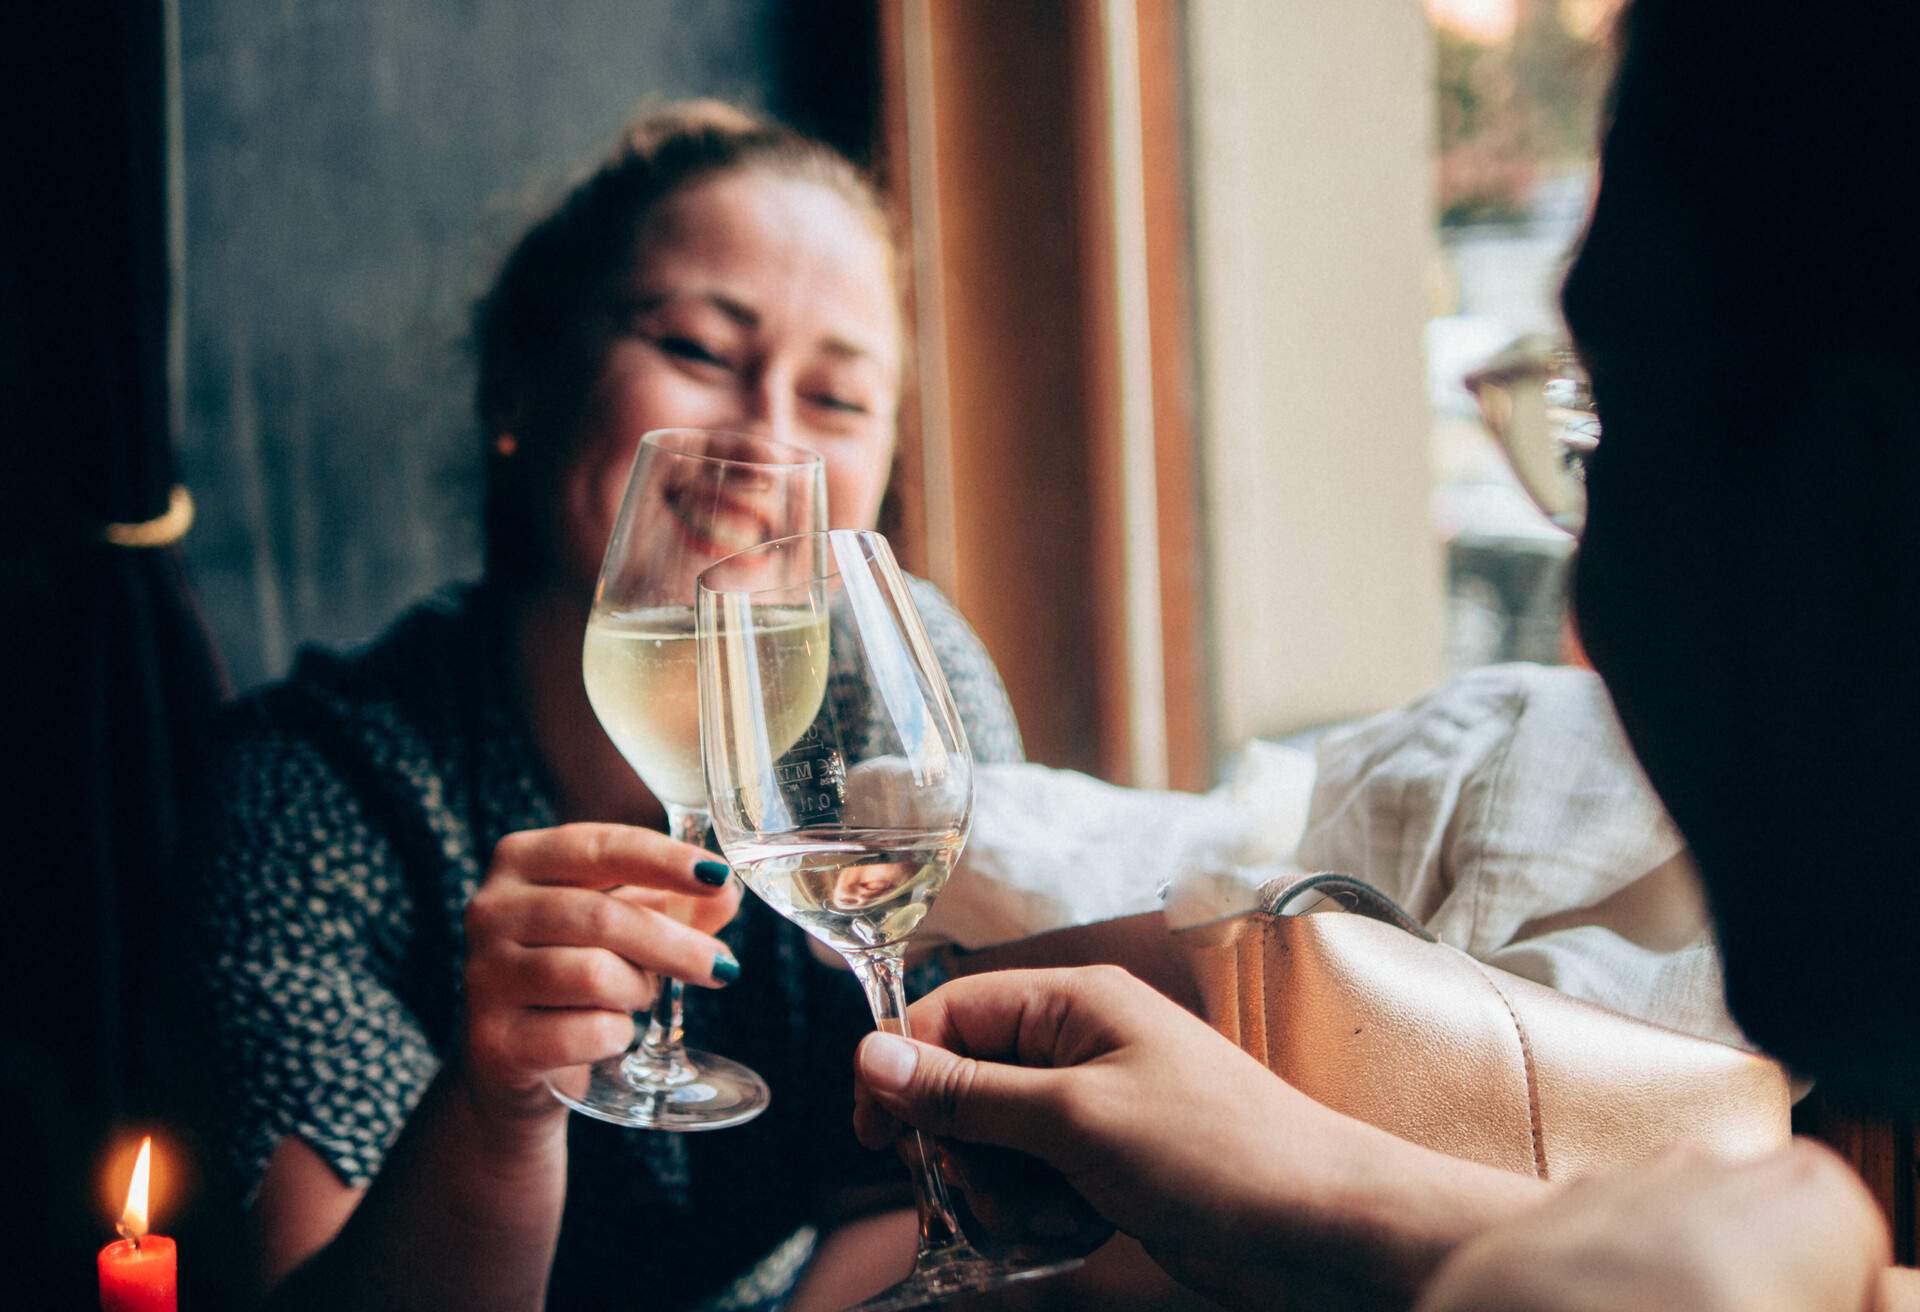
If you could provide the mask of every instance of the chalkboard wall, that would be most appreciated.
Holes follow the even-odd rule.
[[[413,597],[478,570],[479,443],[471,416],[470,308],[513,238],[579,164],[595,156],[642,100],[713,94],[769,110],[859,153],[867,142],[873,92],[872,3],[759,0],[374,0],[184,0],[181,9],[187,273],[187,422],[179,454],[200,518],[185,544],[191,575],[237,686],[282,674],[301,643],[347,644],[372,636]]]

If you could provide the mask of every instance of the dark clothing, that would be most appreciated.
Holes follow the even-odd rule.
[[[513,702],[505,624],[489,592],[467,588],[416,606],[371,647],[347,657],[305,653],[290,678],[232,706],[206,788],[205,831],[194,845],[201,879],[193,960],[220,1076],[222,1133],[241,1192],[251,1192],[281,1138],[297,1134],[353,1186],[365,1186],[458,1035],[465,909],[501,836],[560,822],[541,760]],[[700,1135],[649,1134],[571,1117],[567,1206],[551,1286],[550,1307],[681,1306],[709,1298],[816,1218],[819,1186],[899,1179],[898,1162],[859,1150],[850,1133],[851,1050],[872,1023],[852,975],[819,963],[798,931],[750,896],[722,935],[744,966],[740,981],[722,992],[687,989],[688,1029],[699,1045],[748,1063],[774,1090],[772,1109],[746,1126]],[[980,759],[1019,759],[1020,744],[1003,689],[976,638],[930,585],[915,584],[919,602]],[[788,1246],[786,1267],[805,1261],[806,1241]],[[767,1273],[777,1298],[793,1271]]]

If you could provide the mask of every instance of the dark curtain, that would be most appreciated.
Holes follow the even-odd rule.
[[[5,20],[7,163],[0,264],[0,369],[9,439],[0,502],[10,756],[3,929],[9,991],[0,1038],[0,1122],[15,1202],[8,1247],[23,1267],[8,1282],[23,1306],[82,1308],[95,1304],[93,1252],[111,1237],[125,1170],[107,1179],[110,1150],[152,1131],[178,1167],[198,1159],[176,1126],[189,1058],[169,1043],[172,979],[153,968],[174,916],[169,870],[181,782],[200,726],[223,692],[220,670],[170,545],[109,545],[106,525],[146,525],[120,537],[163,542],[178,532],[173,451],[179,404],[174,300],[178,222],[170,179],[171,5],[162,1],[16,5]],[[191,1170],[156,1180],[159,1227],[177,1233],[191,1205]],[[183,1240],[183,1305],[193,1306],[193,1272],[221,1262]]]

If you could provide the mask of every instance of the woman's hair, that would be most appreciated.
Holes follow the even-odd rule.
[[[1771,373],[1755,369],[1753,351],[1772,352],[1786,371],[1795,373],[1811,323],[1868,351],[1894,337],[1909,344],[1920,337],[1920,316],[1913,313],[1917,208],[1898,183],[1920,143],[1910,65],[1920,23],[1911,6],[1847,4],[1815,22],[1801,6],[1699,4],[1684,0],[1632,0],[1619,15],[1620,64],[1608,98],[1600,175],[1613,204],[1607,232],[1642,244],[1609,260],[1603,277],[1591,263],[1562,290],[1570,319],[1606,311],[1631,316],[1612,336],[1632,343],[1637,324],[1660,323],[1671,340],[1678,319],[1692,340],[1676,368],[1739,370],[1757,385]],[[1669,268],[1668,278],[1615,280],[1611,274],[1652,264]],[[1769,386],[1754,385],[1747,394],[1776,405]]]
[[[1562,300],[1587,363],[1607,434],[1587,471],[1589,510],[1572,584],[1582,640],[1646,772],[1685,838],[1707,894],[1733,1016],[1751,1041],[1837,1097],[1905,1115],[1920,1107],[1920,1029],[1910,1021],[1920,976],[1911,927],[1920,916],[1910,824],[1901,821],[1917,778],[1910,728],[1920,713],[1910,654],[1920,595],[1911,506],[1920,428],[1910,396],[1920,369],[1920,205],[1900,181],[1920,154],[1920,86],[1911,66],[1920,42],[1920,7],[1856,2],[1824,7],[1633,0],[1591,221]],[[1822,879],[1846,898],[1805,896]],[[1756,761],[1794,762],[1788,770],[1752,769]]]
[[[630,122],[615,148],[547,214],[521,235],[475,310],[474,331],[478,366],[475,404],[487,462],[484,525],[485,573],[496,581],[527,582],[546,568],[546,527],[541,521],[555,480],[570,460],[584,399],[600,367],[613,307],[609,289],[637,260],[636,235],[655,206],[691,186],[725,175],[759,173],[816,183],[834,192],[871,223],[892,256],[889,219],[876,186],[854,163],[824,143],[721,102],[696,99],[671,105]]]

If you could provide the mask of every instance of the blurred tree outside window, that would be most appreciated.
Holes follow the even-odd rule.
[[[1456,671],[1505,660],[1565,660],[1565,593],[1572,541],[1534,506],[1490,435],[1463,378],[1500,356],[1543,354],[1564,342],[1556,297],[1568,254],[1584,218],[1595,172],[1600,116],[1612,67],[1611,33],[1621,0],[1424,0],[1435,40],[1434,234],[1431,316],[1427,326],[1428,377],[1433,416],[1436,524],[1447,549],[1447,666]]]

